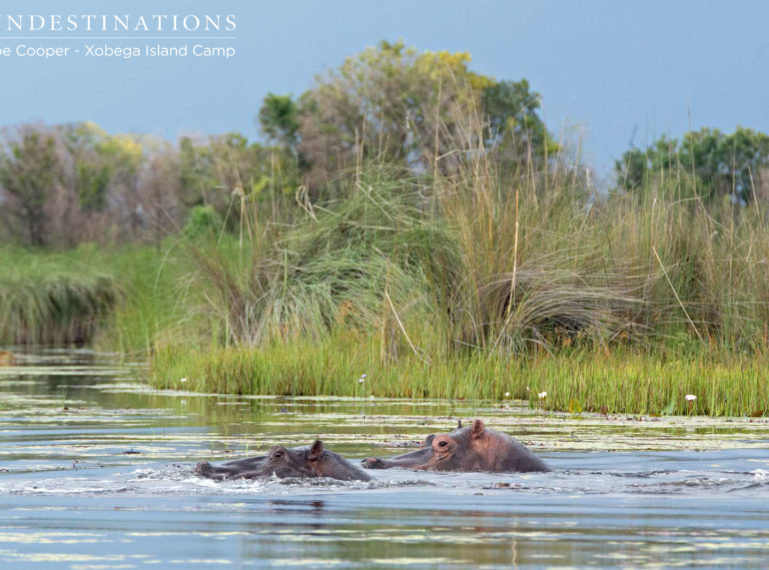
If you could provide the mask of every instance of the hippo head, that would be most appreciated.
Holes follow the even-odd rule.
[[[432,438],[430,445],[432,449],[434,461],[439,464],[444,464],[450,462],[451,459],[456,457],[456,453],[459,445],[455,438],[448,434],[439,434]]]
[[[251,477],[276,475],[281,478],[295,478],[322,477],[343,480],[370,480],[369,476],[351,464],[340,455],[325,449],[322,440],[316,440],[311,446],[299,448],[286,448],[282,446],[276,446],[270,449],[266,459],[255,472],[243,476]]]
[[[194,469],[197,474],[214,480],[239,479],[250,479],[274,476],[282,478],[302,478],[323,477],[341,480],[355,480],[368,481],[370,477],[338,454],[326,449],[320,440],[316,440],[311,446],[288,448],[281,446],[273,446],[266,455],[253,457],[227,462],[218,466],[213,466],[207,461],[200,461]]]
[[[425,441],[425,447],[429,445],[432,453],[429,459],[422,465],[414,467],[418,469],[446,471],[469,471],[481,468],[481,459],[476,448],[482,448],[484,444],[480,441],[485,437],[485,427],[482,421],[476,419],[470,428],[460,428],[450,433],[437,434],[429,436]]]
[[[264,463],[259,467],[254,475],[260,475],[267,476],[274,475],[281,478],[294,477],[317,477],[308,461],[308,455],[305,449],[292,449],[281,446],[273,446],[269,451]]]
[[[314,442],[307,451],[306,456],[306,461],[309,469],[311,469],[315,476],[323,476],[324,461],[323,460],[326,455],[323,443],[321,440],[315,440]]]
[[[481,420],[475,419],[469,429],[460,431],[466,431],[465,439],[469,448],[474,455],[479,467],[484,470],[495,470],[495,464],[499,462],[500,458],[506,457],[510,452],[509,448],[512,441],[510,437],[505,434],[491,430],[487,430],[484,424]]]
[[[443,450],[443,462],[435,465],[446,465],[434,469],[500,472],[518,471],[516,472],[549,471],[549,467],[522,444],[504,433],[486,428],[482,420],[476,419],[471,426],[455,430],[449,434],[441,434],[436,436],[433,442],[433,455],[438,460],[440,453],[436,448],[437,443]]]
[[[449,433],[435,434],[428,436],[419,450],[393,457],[389,459],[369,458],[363,461],[364,466],[371,469],[385,469],[395,467],[400,467],[424,470],[449,471],[529,472],[534,471],[547,471],[551,469],[523,445],[506,434],[486,428],[481,420],[475,419],[470,426],[463,427],[460,422],[457,429]]]

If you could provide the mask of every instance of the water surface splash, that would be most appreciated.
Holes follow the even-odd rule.
[[[113,356],[84,351],[49,351],[37,354],[19,353],[14,366],[0,369],[0,563],[12,567],[33,561],[36,568],[69,568],[266,566],[346,567],[407,565],[427,568],[581,566],[620,567],[686,566],[762,568],[769,557],[769,529],[764,522],[769,505],[769,426],[764,419],[665,418],[551,414],[528,409],[524,402],[463,402],[224,396],[154,390],[143,383],[144,365],[122,365]],[[457,420],[478,417],[526,442],[555,468],[555,472],[534,474],[430,473],[399,469],[372,472],[375,482],[276,479],[216,482],[196,476],[192,469],[198,459],[222,461],[260,453],[273,444],[302,445],[320,436],[328,447],[352,459],[401,453],[431,433],[453,429]]]

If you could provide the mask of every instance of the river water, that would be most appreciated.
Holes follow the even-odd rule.
[[[716,567],[765,568],[769,560],[769,426],[765,419],[662,418],[555,414],[529,409],[522,402],[467,402],[216,396],[153,390],[142,384],[143,366],[118,365],[116,358],[83,350],[17,353],[14,365],[0,367],[0,562],[2,568],[73,569],[280,567],[341,568],[409,566],[426,568],[557,567]],[[458,419],[483,418],[488,426],[513,434],[549,462],[555,472],[543,474],[440,474],[401,470],[371,471],[377,481],[349,483],[279,480],[216,482],[197,477],[191,470],[198,459],[220,461],[257,454],[274,444],[301,445],[321,436],[327,447],[352,459],[401,453],[431,432],[453,430]]]

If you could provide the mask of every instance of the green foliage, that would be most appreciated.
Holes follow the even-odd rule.
[[[305,214],[279,224],[248,222],[253,230],[241,246],[232,240],[194,252],[191,290],[201,291],[194,313],[206,315],[204,337],[198,335],[199,357],[174,344],[163,344],[155,354],[153,378],[158,385],[173,386],[173,377],[188,377],[192,389],[266,393],[357,395],[352,379],[363,370],[381,380],[367,388],[375,396],[422,397],[499,397],[506,392],[528,398],[527,386],[549,393],[546,401],[531,400],[547,409],[647,413],[692,413],[684,394],[698,394],[696,413],[727,414],[761,410],[767,395],[757,385],[760,366],[744,368],[751,358],[765,361],[769,315],[769,268],[751,261],[769,246],[765,208],[734,209],[734,204],[712,204],[706,209],[677,199],[685,173],[670,177],[671,193],[641,207],[631,194],[591,200],[580,179],[559,168],[544,181],[534,172],[510,188],[508,176],[489,176],[497,167],[494,156],[483,157],[453,178],[432,180],[434,187],[422,190],[423,179],[399,177],[374,165],[349,177],[342,200],[304,204]],[[440,197],[427,208],[421,195]],[[713,368],[724,380],[711,382]]]
[[[307,178],[312,186],[319,186],[337,178],[340,173],[372,159],[407,170],[436,173],[452,173],[468,151],[485,143],[503,150],[499,154],[515,166],[532,156],[541,157],[546,151],[545,144],[555,148],[537,112],[539,107],[538,94],[529,92],[528,82],[498,81],[470,70],[470,54],[463,52],[419,52],[400,43],[383,42],[347,59],[342,65],[317,79],[316,85],[300,97],[298,151],[309,166]]]
[[[26,243],[35,246],[41,246],[49,243],[50,237],[46,231],[46,223],[49,214],[45,207],[63,181],[62,166],[55,135],[42,127],[24,126],[8,139],[0,150],[0,185],[9,199],[5,206],[5,213],[10,219],[10,223],[19,223],[24,230]]]
[[[123,291],[114,274],[99,264],[84,250],[58,254],[31,253],[23,250],[5,248],[0,250],[0,265],[3,269],[0,279],[0,343],[6,344],[17,343],[59,344],[89,342],[104,322],[108,312],[122,299]]]
[[[420,269],[416,264],[416,256],[429,255],[432,240],[439,236],[420,220],[414,196],[405,184],[389,183],[363,190],[335,207],[311,211],[290,226],[261,226],[250,234],[242,252],[233,252],[231,242],[193,252],[200,271],[195,275],[196,285],[205,291],[209,310],[221,320],[227,333],[225,342],[261,344],[276,338],[319,337],[340,326],[363,331],[384,326],[391,320],[388,312],[382,317],[384,293],[398,304],[420,285]]]
[[[74,177],[73,184],[82,210],[86,212],[100,212],[105,210],[109,191],[119,194],[136,186],[144,152],[143,146],[135,137],[124,135],[109,135],[94,123],[86,122],[59,126],[57,129],[61,135],[74,165]]]
[[[549,134],[543,121],[538,114],[541,96],[537,93],[530,91],[529,82],[524,79],[517,82],[508,80],[500,81],[484,89],[482,94],[483,110],[487,120],[486,145],[491,148],[496,148],[505,161],[515,166],[526,163],[530,158],[540,162],[546,154],[554,155],[560,148]]]
[[[84,162],[78,162],[76,165],[76,175],[78,179],[78,192],[80,204],[87,211],[94,210],[99,211],[103,210],[105,206],[108,187],[113,174],[112,169],[106,165],[95,165]]]
[[[151,382],[155,387],[219,393],[392,398],[430,398],[504,401],[508,398],[528,400],[531,407],[579,414],[583,412],[614,414],[679,415],[695,413],[716,416],[738,416],[769,415],[769,392],[764,381],[767,359],[752,356],[722,355],[718,360],[704,352],[694,358],[662,360],[656,355],[619,352],[610,356],[587,350],[521,359],[476,353],[460,359],[455,357],[430,361],[408,352],[395,361],[381,359],[379,343],[349,335],[335,334],[316,341],[298,339],[290,343],[272,343],[258,350],[241,347],[195,349],[181,345],[165,345],[154,352],[151,363]],[[688,394],[697,395],[694,406],[684,398]],[[362,387],[357,380],[364,371],[367,376]],[[542,392],[548,393],[544,399],[537,396]]]
[[[686,133],[680,142],[663,136],[645,150],[634,149],[626,152],[615,165],[619,186],[626,190],[636,191],[659,187],[661,181],[683,174],[686,182],[677,189],[686,197],[698,196],[708,203],[730,194],[738,202],[746,203],[756,198],[754,190],[762,189],[769,176],[769,135],[744,128],[738,127],[734,133],[725,134],[716,129],[703,128],[699,131]]]
[[[175,387],[179,377],[190,378],[186,388],[254,393],[361,395],[354,382],[362,371],[367,372],[366,396],[499,398],[506,392],[525,398],[536,390],[549,393],[544,402],[532,397],[532,403],[547,409],[647,413],[750,414],[768,409],[762,371],[766,363],[769,310],[769,268],[756,261],[769,244],[764,207],[734,209],[731,204],[692,208],[688,203],[662,196],[656,204],[641,204],[628,195],[588,202],[577,177],[552,175],[544,194],[536,176],[511,189],[502,181],[486,175],[493,165],[479,165],[453,179],[432,181],[439,202],[427,209],[418,191],[420,179],[396,178],[376,167],[351,176],[345,199],[321,204],[304,203],[304,215],[265,214],[262,202],[247,199],[243,241],[229,234],[191,244],[167,241],[164,247],[110,253],[83,249],[76,255],[95,262],[102,273],[118,276],[125,300],[114,304],[106,327],[96,336],[99,346],[152,352],[153,383]],[[29,299],[30,287],[14,292],[26,305],[40,307]],[[682,398],[685,394],[697,394],[696,409]],[[87,275],[69,258],[65,264],[78,274]]]
[[[186,388],[256,393],[362,395],[355,379],[367,372],[366,392],[376,396],[498,398],[507,392],[547,409],[653,413],[765,413],[769,408],[762,374],[769,354],[769,185],[767,136],[743,128],[728,136],[707,128],[676,141],[663,137],[644,151],[630,150],[617,165],[620,192],[599,196],[547,131],[539,115],[539,97],[526,82],[498,81],[471,71],[468,53],[418,52],[402,44],[382,42],[334,68],[296,101],[287,96],[268,95],[259,116],[270,146],[253,143],[236,133],[180,141],[178,150],[147,138],[106,134],[94,125],[23,126],[6,137],[0,152],[0,180],[8,225],[29,244],[76,243],[92,236],[121,240],[152,239],[156,248],[82,249],[58,258],[39,251],[40,271],[31,253],[13,253],[5,262],[19,277],[0,282],[0,306],[7,341],[95,339],[97,346],[152,353],[153,383],[178,388],[175,378],[190,378]],[[695,405],[682,400],[687,392],[699,396]],[[87,257],[99,271],[82,269]]]
[[[293,147],[296,143],[300,124],[298,119],[299,107],[290,95],[281,96],[268,93],[263,102],[258,115],[258,119],[263,133],[274,142],[287,148]]]
[[[236,132],[197,140],[187,137],[181,138],[179,147],[182,195],[183,202],[188,207],[203,205],[213,208],[225,221],[231,230],[237,229],[241,217],[240,198],[246,195],[253,199],[263,200],[275,205],[285,205],[287,195],[292,197],[298,185],[298,171],[296,162],[288,149],[264,146],[257,143],[252,143]],[[253,188],[259,188],[258,192],[252,193]],[[268,191],[262,192],[266,187]]]
[[[7,225],[9,237],[28,245],[65,247],[92,241],[108,243],[151,238],[157,240],[174,227],[178,220],[178,175],[172,174],[177,163],[167,144],[145,137],[130,135],[109,135],[92,123],[74,123],[52,126],[25,124],[6,132],[0,144],[0,197],[9,206],[1,212]]]
[[[0,249],[0,325],[0,344],[26,343],[51,344],[89,343],[99,349],[143,356],[158,342],[178,342],[197,337],[197,332],[209,326],[200,315],[189,310],[199,302],[187,288],[183,277],[193,269],[174,241],[169,240],[161,248],[146,246],[130,246],[118,248],[105,248],[90,244],[82,244],[76,248],[60,252],[5,247]]]
[[[197,139],[182,137],[177,148],[146,136],[109,134],[90,121],[61,125],[24,125],[7,133],[0,147],[0,199],[5,199],[5,235],[25,244],[68,246],[91,241],[111,244],[147,240],[159,243],[169,231],[177,231],[194,205],[213,208],[229,230],[242,235],[252,230],[245,225],[246,209],[258,202],[268,215],[291,218],[304,201],[338,197],[351,186],[340,182],[350,168],[360,171],[364,165],[375,164],[399,176],[410,174],[454,175],[483,144],[515,170],[519,165],[535,159],[537,171],[543,164],[541,159],[557,149],[539,116],[539,95],[530,91],[528,82],[498,81],[472,71],[467,52],[418,52],[401,42],[384,42],[344,61],[296,100],[290,95],[268,94],[259,111],[259,123],[270,144],[252,143],[237,132]]]
[[[199,339],[198,331],[205,330],[210,324],[204,316],[194,312],[193,308],[198,302],[195,291],[190,291],[186,277],[191,270],[188,257],[182,254],[181,245],[168,238],[161,247],[131,246],[98,251],[100,264],[119,278],[119,283],[124,294],[103,321],[103,325],[95,333],[92,342],[98,349],[114,351],[144,359],[160,343],[184,344],[192,339]]]
[[[215,236],[221,231],[222,225],[222,220],[215,210],[210,206],[194,206],[190,211],[186,222],[182,230],[182,234],[189,239],[195,239],[207,236]]]

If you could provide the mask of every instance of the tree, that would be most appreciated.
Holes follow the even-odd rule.
[[[507,163],[519,165],[530,159],[539,162],[546,153],[553,154],[560,149],[548,132],[543,121],[538,114],[540,107],[541,95],[530,90],[529,82],[524,79],[518,82],[506,80],[491,85],[483,91],[483,110],[486,117],[487,125],[485,138],[486,146],[490,148],[496,147]]]
[[[769,136],[763,133],[739,127],[728,136],[717,129],[704,128],[698,131],[687,132],[680,141],[663,136],[645,150],[633,149],[623,154],[622,159],[615,163],[615,170],[620,188],[630,191],[644,191],[656,177],[675,179],[681,173],[686,186],[683,191],[700,197],[708,202],[726,195],[732,195],[734,200],[741,203],[747,203],[755,198],[754,191],[760,179],[765,178],[769,169]]]
[[[383,42],[347,59],[340,66],[317,78],[315,86],[300,97],[298,103],[299,126],[296,149],[309,166],[308,179],[316,186],[326,183],[348,168],[359,166],[363,161],[374,158],[391,166],[414,172],[447,172],[480,147],[508,150],[500,155],[514,162],[542,156],[550,139],[539,115],[539,95],[530,91],[528,82],[498,82],[493,78],[478,74],[470,69],[470,54],[463,52],[419,52],[400,43]]]
[[[653,177],[661,174],[666,176],[676,167],[680,166],[679,157],[679,142],[663,135],[645,150],[633,149],[624,153],[622,159],[615,163],[615,169],[618,175],[618,181],[622,188],[629,190],[636,190],[647,187]]]
[[[298,174],[295,159],[291,150],[281,147],[273,147],[251,142],[239,133],[228,133],[195,140],[187,136],[180,140],[181,192],[185,206],[209,206],[232,225],[240,213],[240,196],[252,201],[271,200],[274,206],[284,202],[284,196],[290,195],[292,200],[298,184]]]
[[[49,244],[49,236],[47,232],[48,213],[46,207],[53,197],[55,190],[62,185],[62,164],[55,131],[39,125],[24,125],[6,139],[0,150],[0,185],[5,196],[6,207],[5,212],[12,220],[20,223],[25,230],[27,243],[36,246],[43,246]]]
[[[108,199],[111,195],[113,201],[121,201],[126,193],[134,193],[137,185],[139,173],[144,162],[145,147],[139,137],[131,135],[110,135],[93,122],[80,122],[58,126],[57,130],[61,133],[64,143],[73,163],[73,185],[81,209],[87,213],[104,212],[108,207]]]
[[[73,123],[61,125],[24,124],[6,131],[0,145],[0,213],[5,223],[7,235],[33,246],[69,246],[85,241],[123,241],[148,238],[158,239],[168,231],[173,231],[181,222],[180,193],[181,178],[177,149],[163,141],[135,135],[110,135],[93,123]]]
[[[299,129],[299,107],[290,95],[275,95],[269,92],[263,102],[259,112],[258,119],[262,132],[273,142],[287,148],[293,148],[296,143]]]

